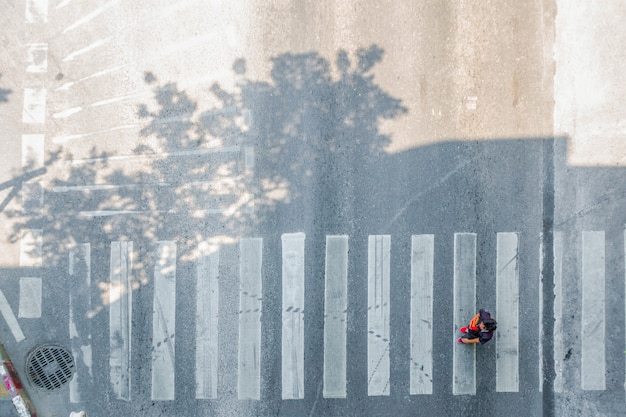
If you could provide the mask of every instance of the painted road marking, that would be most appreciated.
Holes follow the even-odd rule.
[[[238,399],[260,400],[260,362],[261,340],[262,294],[262,256],[263,238],[246,238],[240,240],[240,289],[238,361]]]
[[[26,0],[26,4],[25,17],[27,23],[46,23],[48,15],[48,0]]]
[[[282,399],[304,399],[304,251],[305,235],[302,233],[282,234],[282,376]]]
[[[16,341],[19,342],[25,339],[25,337],[9,304],[3,292],[0,289],[0,311]]]
[[[496,392],[519,392],[519,237],[517,233],[497,233],[496,290],[496,310],[498,321],[498,330],[496,334]]]
[[[227,146],[229,147],[211,148],[202,148],[198,149],[150,154],[118,155],[94,158],[69,160],[65,162],[72,165],[91,164],[105,161],[109,162],[113,161],[130,160],[150,160],[157,159],[157,160],[175,157],[205,155],[227,153],[240,153],[241,147],[239,146]]]
[[[346,398],[347,334],[347,290],[348,268],[348,236],[326,236],[325,285],[324,326],[324,357],[323,380],[323,397],[328,398]]]
[[[132,336],[132,299],[133,241],[113,241],[111,245],[110,268],[110,282],[109,291],[110,313],[109,317],[110,325],[110,379],[113,390],[117,399],[131,401],[131,358]]]
[[[28,65],[26,68],[26,72],[33,73],[44,73],[48,71],[48,43],[29,43],[28,48],[26,52],[26,62]]]
[[[410,330],[410,394],[433,394],[433,298],[434,242],[434,235],[429,235],[413,235],[411,239],[411,285]]]
[[[539,392],[543,392],[544,378],[544,346],[543,342],[544,334],[543,318],[544,306],[544,299],[543,295],[544,285],[544,263],[540,260],[543,260],[545,256],[544,249],[544,239],[543,234],[540,234],[539,245],[539,289],[538,300],[539,298],[538,309],[539,316],[538,329],[538,350],[539,380],[538,382]],[[555,278],[554,284],[556,289],[556,276]],[[556,248],[555,244],[553,248]],[[556,270],[556,263],[555,268]]]
[[[22,167],[27,170],[33,171],[44,167],[44,135],[40,134],[26,134],[22,136]],[[41,182],[35,179],[30,182],[23,182],[21,192],[22,208],[25,213],[40,209],[43,204],[44,192]]]
[[[454,316],[453,341],[459,337],[459,327],[467,326],[472,317],[476,314],[476,233],[454,233]],[[476,354],[475,345],[455,345],[453,359],[453,395],[476,395]]]
[[[209,242],[201,242],[198,249],[199,253],[197,264],[196,291],[196,399],[217,399],[217,388],[219,361],[218,349],[219,345],[219,273],[220,251],[219,245]]]
[[[42,237],[43,231],[40,229],[26,229],[20,241],[20,267],[41,267],[43,255],[42,248]]]
[[[44,167],[44,135],[40,134],[24,134],[22,137],[22,167],[33,170]]]
[[[47,73],[47,63],[48,43],[29,43],[27,51],[27,64],[26,72],[31,73]]]
[[[98,16],[107,9],[119,3],[119,0],[112,0],[90,13],[81,18],[77,21],[63,30],[63,33],[66,33],[79,27],[87,23],[92,20]]]
[[[390,395],[390,360],[389,356],[390,336],[390,235],[369,235],[368,240],[368,396]]]
[[[554,332],[553,330],[555,378],[553,388],[555,392],[563,392],[564,387],[563,370],[564,349],[563,332],[563,264],[564,244],[562,232],[555,232],[554,235],[554,319]]]
[[[40,318],[42,313],[42,280],[38,277],[21,277],[19,283],[20,287],[18,317],[21,318]]]
[[[247,146],[249,147],[244,147],[244,165],[246,169],[250,170],[254,169],[255,163],[255,148],[251,146]]]
[[[99,77],[113,73],[119,71],[128,67],[127,65],[117,65],[103,70],[101,70],[82,78],[75,81],[66,82],[62,85],[54,90],[56,92],[67,90],[72,87],[76,84],[93,78]]]
[[[42,88],[24,88],[24,94],[23,111],[22,122],[29,124],[42,124],[45,122],[46,110],[46,89]]]
[[[92,50],[101,46],[105,45],[113,39],[111,36],[106,38],[100,39],[93,43],[85,47],[75,51],[67,55],[62,61],[65,62],[74,60],[77,57],[91,51]]]
[[[152,352],[152,389],[151,396],[152,400],[174,400],[175,394],[175,321],[176,289],[176,243],[172,241],[159,241],[156,251],[156,261],[154,273],[153,325]]]
[[[603,231],[584,231],[582,237],[582,307],[581,340],[582,344],[581,375],[582,390],[606,390],[605,373],[606,368],[605,353],[605,239]]]
[[[69,322],[69,330],[71,350],[77,366],[77,372],[70,382],[70,403],[77,403],[85,400],[83,393],[90,392],[93,377],[92,368],[91,321],[88,314],[91,310],[91,301],[90,291],[91,279],[90,256],[90,243],[83,243],[71,248],[69,254],[69,272],[71,283],[70,289]]]

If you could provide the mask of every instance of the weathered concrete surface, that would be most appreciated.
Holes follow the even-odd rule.
[[[626,142],[623,118],[626,87],[623,77],[626,8],[620,1],[575,5],[561,0],[532,2],[252,0],[248,1],[6,0],[0,2],[0,202],[1,287],[13,311],[18,312],[20,277],[42,277],[43,288],[42,318],[19,318],[26,340],[3,340],[13,357],[23,360],[30,349],[47,340],[71,344],[68,325],[68,251],[73,245],[92,242],[92,310],[83,324],[93,329],[93,381],[80,393],[90,400],[70,405],[68,392],[34,398],[43,415],[65,415],[84,406],[97,415],[379,415],[391,412],[398,415],[516,414],[521,408],[531,415],[559,415],[574,408],[583,414],[614,415],[624,403],[624,206]],[[540,392],[538,365],[544,357],[549,379],[554,375],[551,338],[545,338],[543,357],[538,353],[536,328],[521,328],[520,392],[509,395],[494,392],[493,345],[478,352],[478,397],[452,396],[449,325],[435,322],[434,395],[409,396],[405,357],[408,351],[408,246],[411,233],[435,234],[434,317],[446,323],[452,321],[452,233],[478,233],[478,303],[495,306],[495,233],[520,232],[520,312],[532,322],[544,319],[549,331],[553,322],[551,297],[544,299],[544,317],[538,316],[539,266],[551,268],[551,232],[565,235],[563,337],[570,352],[564,366],[567,393]],[[326,235],[349,235],[347,400],[321,399],[324,245]],[[607,389],[594,393],[581,390],[579,328],[581,321],[581,232],[606,230]],[[264,280],[261,402],[237,400],[237,360],[239,237],[263,237]],[[305,232],[305,352],[304,401],[282,401],[280,392],[281,234]],[[391,396],[367,397],[365,283],[368,234],[391,234]],[[154,246],[161,240],[178,242],[175,402],[153,402],[150,397]],[[221,314],[217,400],[196,400],[194,374],[195,263],[199,243],[209,239],[220,251],[220,304],[233,309]],[[108,322],[110,241],[134,240],[136,251],[133,302],[132,402],[114,401],[108,379],[109,341]],[[20,243],[25,229],[43,230],[42,269],[20,264]],[[45,172],[29,176],[38,165],[23,157],[22,134],[44,136]],[[25,180],[46,189],[42,206],[18,193]],[[45,122],[38,121],[38,109],[26,89],[45,90]],[[177,152],[199,149],[220,149],[220,153],[180,158]],[[1,319],[2,335],[12,334]],[[149,156],[132,159],[114,159],[138,154]],[[545,284],[554,279],[544,270]],[[24,214],[23,206],[38,208]]]

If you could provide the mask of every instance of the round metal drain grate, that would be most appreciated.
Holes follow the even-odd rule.
[[[46,344],[35,349],[28,355],[27,362],[27,375],[31,384],[37,388],[47,392],[50,392],[58,390],[71,380],[75,371],[75,366],[72,354],[64,347],[54,344]]]

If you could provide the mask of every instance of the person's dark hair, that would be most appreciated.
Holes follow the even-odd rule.
[[[495,331],[497,328],[497,322],[493,319],[485,319],[483,322],[484,325],[487,331],[488,330],[490,332]]]

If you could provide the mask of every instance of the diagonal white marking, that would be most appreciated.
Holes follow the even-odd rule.
[[[3,292],[0,289],[0,311],[16,341],[19,342],[25,339],[24,335],[10,306]]]

